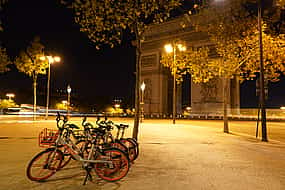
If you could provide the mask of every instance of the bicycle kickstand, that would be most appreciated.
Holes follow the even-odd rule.
[[[86,175],[84,180],[83,185],[86,185],[87,180],[92,181],[92,176],[90,172],[91,170],[91,168],[87,168],[89,167],[85,168],[86,172]]]

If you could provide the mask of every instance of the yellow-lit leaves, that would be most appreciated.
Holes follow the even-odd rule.
[[[7,71],[8,70],[7,65],[11,63],[9,58],[6,52],[6,49],[1,47],[0,48],[0,73],[3,72]]]
[[[40,42],[39,38],[35,38],[29,47],[24,51],[20,52],[20,54],[16,59],[15,64],[18,70],[30,76],[31,77],[37,77],[38,74],[46,74],[46,68],[48,68],[48,61],[46,60],[44,61],[39,58],[43,56],[44,56],[43,49],[44,47]]]
[[[79,24],[81,28],[81,31],[87,33],[88,37],[99,47],[103,44],[107,44],[112,47],[117,44],[121,42],[122,30],[127,30],[135,34],[135,38],[142,38],[143,33],[147,27],[146,20],[150,23],[157,23],[165,21],[170,15],[169,12],[174,8],[179,5],[181,0],[170,0],[166,1],[156,0],[146,0],[142,1],[126,0],[122,1],[118,0],[78,0],[73,3],[72,7],[75,13],[75,22]]]
[[[175,59],[175,65],[174,62],[174,57],[173,53],[167,54],[166,53],[162,54],[161,60],[161,64],[166,67],[169,68],[173,75],[176,70],[176,74],[177,82],[178,83],[182,82],[183,77],[187,72],[191,75],[193,82],[198,83],[204,82],[208,82],[210,79],[214,77],[213,69],[211,64],[209,64],[210,60],[209,56],[208,55],[209,49],[204,47],[198,48],[200,49],[188,48],[187,46],[187,51],[181,52],[177,51]]]

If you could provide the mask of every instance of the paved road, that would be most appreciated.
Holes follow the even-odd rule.
[[[167,189],[190,190],[250,190],[254,189],[265,190],[285,190],[285,141],[281,142],[285,135],[273,135],[272,138],[276,136],[278,141],[272,140],[268,143],[263,142],[250,136],[251,130],[255,133],[250,127],[255,128],[255,124],[239,122],[230,126],[233,130],[241,126],[243,131],[248,131],[247,134],[243,134],[239,131],[232,134],[226,134],[222,133],[222,122],[184,121],[178,121],[177,125],[172,125],[170,121],[147,120],[142,123],[139,137],[141,145],[141,152],[140,156],[131,169],[128,175],[122,181],[115,183],[107,183],[99,179],[90,182],[85,186],[81,186],[84,174],[76,162],[71,163],[71,164],[44,183],[37,183],[29,181],[25,176],[25,169],[29,160],[40,150],[37,145],[37,141],[36,137],[39,131],[44,127],[54,127],[55,124],[53,120],[32,122],[27,120],[15,120],[12,122],[8,120],[0,120],[0,165],[0,189],[6,190],[31,189],[44,190],[53,189],[66,189],[71,190],[75,189],[130,190],[163,190]],[[277,134],[283,131],[283,123],[272,124],[271,131]],[[125,119],[120,122],[132,124],[132,121]],[[128,130],[127,136],[131,134],[131,130]],[[78,119],[71,120],[80,123]]]

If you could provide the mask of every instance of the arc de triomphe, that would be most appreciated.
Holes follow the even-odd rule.
[[[179,39],[185,42],[187,47],[193,47],[195,48],[203,46],[213,47],[214,44],[210,42],[206,34],[196,31],[190,26],[182,27],[185,22],[185,17],[180,17],[159,25],[150,26],[145,33],[145,38],[142,44],[141,83],[143,80],[146,85],[144,92],[144,104],[143,106],[145,115],[164,115],[172,113],[172,104],[173,78],[170,74],[169,70],[161,65],[160,60],[162,54],[164,50],[164,45],[171,42],[174,39]],[[223,108],[223,87],[221,79],[216,79],[211,82],[203,84],[196,84],[191,81],[191,107],[193,113],[215,113],[220,112]],[[228,94],[229,102],[227,106],[229,108],[240,108],[240,88],[238,80],[231,80]],[[181,86],[177,86],[177,114],[183,113],[181,104],[182,100],[182,91]],[[213,57],[217,56],[213,52]]]

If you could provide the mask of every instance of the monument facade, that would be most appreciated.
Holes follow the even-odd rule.
[[[164,52],[164,45],[170,43],[176,39],[186,42],[186,47],[190,47],[197,48],[206,46],[213,50],[214,45],[208,38],[207,34],[195,31],[193,27],[187,24],[187,20],[183,17],[179,17],[159,25],[153,25],[149,27],[144,36],[144,40],[142,44],[141,83],[143,80],[146,85],[144,93],[144,102],[143,107],[145,115],[170,115],[172,112],[172,108],[173,82],[173,78],[168,68],[164,67],[160,62],[161,57]],[[223,95],[224,91],[222,79],[214,79],[207,83],[196,84],[191,81],[191,103],[192,113],[197,113],[201,114],[206,113],[214,113],[221,112],[223,108]],[[240,108],[239,82],[235,79],[226,81],[229,83],[228,101],[228,108]],[[182,90],[181,85],[177,85],[176,99],[177,103],[177,114],[182,114]],[[212,58],[218,57],[217,56],[214,51],[210,53]]]

